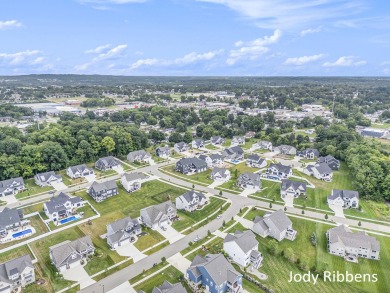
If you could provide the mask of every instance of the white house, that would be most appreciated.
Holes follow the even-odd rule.
[[[197,149],[204,147],[204,140],[202,139],[196,139],[194,140],[193,140],[191,144],[192,144],[192,148]]]
[[[240,174],[238,178],[237,183],[238,187],[242,188],[243,189],[255,190],[256,191],[260,190],[262,185],[261,178],[260,174],[247,172],[246,173]]]
[[[175,143],[174,146],[174,151],[178,153],[181,153],[187,151],[189,148],[188,144],[184,142],[178,142],[180,143]]]
[[[269,177],[275,177],[278,179],[284,179],[290,177],[292,174],[292,168],[288,166],[286,166],[280,163],[275,164],[273,163],[272,162],[267,170],[267,173]]]
[[[273,147],[272,143],[268,141],[259,141],[261,142],[254,143],[251,148],[251,150],[263,149],[266,150],[272,151],[272,147]]]
[[[357,191],[349,190],[344,190],[332,189],[332,193],[328,196],[327,200],[329,205],[334,205],[343,207],[344,209],[349,208],[358,208],[359,204],[359,194]]]
[[[176,198],[176,208],[180,210],[184,210],[190,212],[192,212],[199,208],[203,206],[207,203],[207,199],[203,193],[194,191],[195,190],[191,190]]]
[[[76,213],[77,209],[84,206],[84,202],[81,197],[72,197],[62,192],[57,196],[52,198],[48,201],[43,204],[43,210],[45,214],[49,219],[55,223]]]
[[[169,225],[172,221],[176,218],[177,214],[176,206],[171,201],[167,201],[160,204],[155,205],[147,207],[148,208],[141,209],[140,214],[141,220],[144,225],[150,228],[155,229]]]
[[[273,151],[278,154],[287,155],[296,155],[297,151],[295,147],[287,145],[281,145],[277,147],[275,147]]]
[[[244,267],[246,267],[251,264],[256,269],[258,269],[263,259],[262,254],[259,252],[258,247],[259,244],[254,233],[250,229],[244,232],[236,230],[234,234],[227,234],[224,240],[223,245],[224,250],[234,262]]]
[[[245,143],[245,137],[241,136],[233,136],[233,137],[231,141],[231,146],[242,145],[246,144]]]
[[[80,164],[82,165],[72,166],[71,166],[66,169],[66,173],[69,177],[73,179],[78,178],[85,177],[89,175],[94,175],[94,171],[92,168],[88,168],[85,164]]]
[[[211,170],[210,178],[215,181],[222,182],[227,182],[231,177],[231,171],[225,168],[214,167],[212,171]]]
[[[124,189],[128,192],[132,192],[136,191],[140,189],[143,181],[147,178],[148,178],[145,174],[141,173],[126,173],[121,176],[121,183]]]
[[[281,193],[281,197],[284,198],[287,196],[291,196],[295,198],[297,198],[302,195],[305,196],[306,194],[306,183],[302,182],[294,181],[286,179],[283,179],[282,181],[280,193]]]
[[[320,180],[323,180],[328,182],[332,181],[333,173],[332,169],[330,168],[328,164],[324,163],[319,163],[321,164],[311,165],[307,165],[307,167],[303,170],[305,174],[312,176]]]
[[[48,171],[50,172],[40,173],[36,174],[34,177],[35,183],[39,186],[43,187],[44,186],[49,186],[54,182],[58,182],[56,183],[62,182],[62,178],[61,175],[57,175],[54,171]]]
[[[249,154],[246,160],[246,165],[255,168],[263,168],[267,166],[267,161],[259,156],[260,155],[254,154]]]
[[[0,292],[3,293],[19,292],[20,288],[23,288],[30,284],[35,283],[35,273],[31,258],[29,254],[24,255],[0,264]]]
[[[203,155],[199,155],[198,158],[206,162],[208,168],[214,167],[212,166],[214,165],[212,160],[210,156],[202,154]]]

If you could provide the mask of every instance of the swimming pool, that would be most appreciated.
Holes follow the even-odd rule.
[[[13,234],[12,235],[13,238],[17,238],[22,236],[28,234],[32,233],[32,230],[31,229],[27,229]]]
[[[65,224],[72,221],[78,220],[80,217],[78,216],[72,216],[67,218],[66,218],[59,221],[60,224]]]

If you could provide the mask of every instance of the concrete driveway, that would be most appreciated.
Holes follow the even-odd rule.
[[[185,275],[186,274],[186,270],[190,267],[191,262],[179,253],[178,253],[167,259],[168,263],[169,263],[180,271]]]
[[[131,286],[129,282],[125,282],[115,288],[107,292],[108,293],[136,293],[136,292],[132,286]]]
[[[235,216],[234,219],[238,222],[242,224],[246,229],[252,229],[253,225],[253,222],[250,221],[244,218],[237,216]]]
[[[344,211],[342,207],[337,205],[330,204],[329,207],[329,208],[335,212],[335,215],[336,217],[345,218],[344,213]]]
[[[51,184],[50,184],[55,190],[59,191],[64,190],[68,188],[63,182],[51,182]]]
[[[63,275],[64,279],[73,281],[80,282],[80,288],[82,289],[87,287],[91,285],[96,282],[88,275],[83,266],[80,265],[78,266],[70,269],[63,272]]]
[[[124,170],[122,166],[121,165],[119,166],[113,167],[112,169],[118,173],[120,175],[122,175],[124,172]]]
[[[257,191],[253,189],[245,189],[239,194],[242,196],[247,197],[252,194],[256,193]]]
[[[1,200],[6,202],[8,206],[8,204],[16,203],[18,201],[15,196],[16,195],[7,195],[9,196],[5,196],[1,197]]]
[[[291,195],[287,195],[283,198],[281,199],[285,202],[285,206],[289,207],[293,207],[294,198],[295,197]]]
[[[95,174],[90,174],[92,175],[86,175],[85,178],[88,182],[92,183],[93,182],[97,179],[96,178]]]
[[[125,244],[116,248],[116,251],[119,255],[133,258],[134,263],[146,257],[146,255],[142,254],[132,243],[128,243],[126,244]]]
[[[166,238],[171,244],[185,237],[186,236],[177,231],[169,225],[166,226],[166,231],[165,231],[160,228],[158,228],[158,232]]]
[[[215,181],[208,186],[210,188],[214,188],[218,186],[223,184],[225,182],[221,181]]]

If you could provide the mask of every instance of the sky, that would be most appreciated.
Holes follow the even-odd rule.
[[[168,76],[321,76],[390,76],[390,2],[384,0],[183,0],[2,0],[0,4],[0,75],[43,74],[101,74],[147,76],[161,75]]]

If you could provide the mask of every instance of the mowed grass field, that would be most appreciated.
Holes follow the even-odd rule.
[[[390,245],[390,237],[372,235],[381,243],[380,261],[374,260],[360,259],[358,264],[346,262],[341,257],[330,255],[327,251],[327,241],[325,232],[334,226],[291,217],[290,218],[293,223],[293,228],[298,231],[297,237],[295,241],[283,240],[278,244],[279,250],[284,250],[289,247],[293,249],[296,258],[306,258],[309,262],[311,268],[322,263],[326,263],[328,271],[337,271],[344,273],[347,271],[354,274],[377,274],[379,282],[349,283],[337,283],[325,282],[321,280],[315,285],[307,283],[288,283],[289,276],[290,272],[302,274],[304,272],[298,268],[296,264],[288,262],[282,255],[274,256],[269,253],[269,245],[271,238],[263,238],[257,236],[259,243],[259,248],[262,253],[264,258],[263,265],[259,270],[268,275],[268,279],[262,283],[271,288],[276,292],[343,292],[347,293],[354,292],[390,292],[390,278],[388,277],[390,272],[390,252],[388,248]],[[264,211],[251,211],[244,217],[251,220],[256,215],[262,216]],[[315,232],[318,242],[317,247],[313,246],[310,239],[313,232]]]
[[[18,199],[28,198],[29,197],[40,193],[47,192],[54,189],[50,186],[41,187],[35,184],[34,178],[24,179],[26,190],[15,195],[17,196],[14,196]]]

